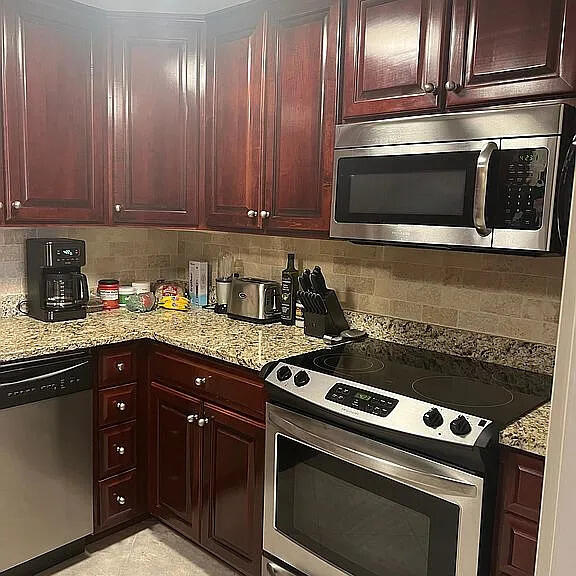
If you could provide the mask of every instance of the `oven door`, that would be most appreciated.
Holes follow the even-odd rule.
[[[264,535],[264,551],[307,576],[472,576],[477,574],[482,510],[483,479],[459,470],[403,451],[276,406],[267,405],[267,424]],[[267,571],[274,575],[279,570],[266,560],[271,566]]]
[[[337,150],[335,156],[335,172],[331,230],[331,236],[336,238],[390,243],[394,242],[488,248],[492,246],[492,232],[486,224],[486,201],[488,190],[488,167],[493,153],[499,149],[500,141],[473,141],[469,142],[444,143]]]

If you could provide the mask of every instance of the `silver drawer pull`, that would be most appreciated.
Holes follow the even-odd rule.
[[[195,380],[195,385],[200,387],[201,386],[205,385],[207,380],[206,379],[205,377],[197,377]]]
[[[124,455],[125,453],[125,448],[122,446],[117,446],[116,448],[116,452],[120,455]]]
[[[116,499],[117,503],[122,506],[126,504],[126,499],[122,496],[117,496]]]
[[[123,402],[117,402],[116,404],[116,408],[120,411],[125,411],[127,407],[125,403]]]
[[[125,370],[125,366],[126,367],[124,362],[118,362],[116,365],[116,367],[119,372],[123,372]]]

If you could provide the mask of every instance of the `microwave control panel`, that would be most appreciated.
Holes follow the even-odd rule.
[[[542,225],[548,167],[549,153],[545,147],[537,149],[503,150],[498,153],[499,159],[499,168],[498,173],[500,189],[498,205],[494,215],[496,228],[528,230],[538,230]]]

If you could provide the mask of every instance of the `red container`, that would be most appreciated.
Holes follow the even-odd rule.
[[[113,310],[119,308],[119,290],[120,284],[119,280],[109,279],[105,279],[98,282],[98,292],[102,301],[104,310]]]

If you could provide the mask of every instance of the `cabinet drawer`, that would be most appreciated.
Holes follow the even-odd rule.
[[[102,430],[99,434],[99,471],[101,479],[121,473],[136,467],[137,442],[136,441],[136,423],[129,423]]]
[[[150,363],[150,372],[151,380],[167,385],[179,388],[198,397],[222,404],[226,407],[263,419],[265,412],[265,393],[263,384],[256,374],[252,375],[247,371],[231,366],[220,366],[214,362],[200,360],[188,355],[175,353],[169,350],[155,350],[151,356]]]
[[[535,572],[536,557],[538,536],[538,524],[511,514],[505,513],[503,519],[498,547],[497,570],[497,576],[533,576]]]
[[[99,391],[99,408],[98,423],[100,427],[117,424],[131,420],[136,417],[137,405],[136,397],[137,391],[137,384],[126,385]]]
[[[98,483],[99,501],[99,528],[102,530],[124,522],[138,515],[142,512],[142,504],[140,500],[140,493],[136,469],[126,473]]]
[[[100,358],[100,372],[99,387],[106,387],[129,383],[137,379],[137,370],[135,352],[133,348],[122,347],[124,348],[115,348],[103,351]]]
[[[544,461],[534,456],[511,452],[505,460],[504,510],[535,522],[539,521],[543,485]]]

